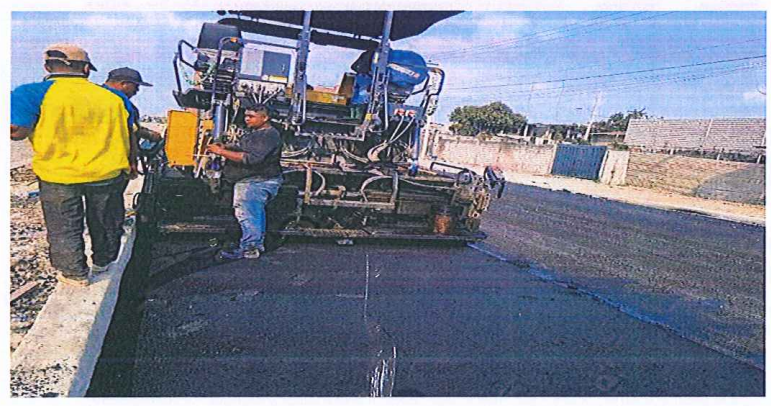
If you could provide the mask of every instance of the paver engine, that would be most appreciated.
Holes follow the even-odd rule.
[[[271,109],[274,126],[281,132],[285,144],[282,161],[285,183],[278,196],[268,207],[268,231],[275,234],[351,239],[366,238],[451,240],[472,241],[486,237],[479,229],[481,215],[489,206],[492,188],[503,189],[503,180],[488,168],[482,176],[466,169],[433,163],[426,169],[419,165],[422,136],[427,117],[434,113],[445,76],[441,68],[425,61],[418,53],[391,48],[391,41],[422,33],[434,23],[458,13],[452,12],[379,12],[242,11],[220,13],[234,16],[203,25],[196,46],[182,39],[173,61],[177,87],[174,96],[182,110],[169,111],[164,151],[150,163],[145,190],[141,195],[144,219],[156,222],[160,231],[212,231],[235,226],[231,212],[232,186],[220,178],[226,160],[205,152],[208,142],[230,143],[244,133],[243,105],[246,101],[265,104]],[[307,82],[309,43],[357,49],[362,53],[335,88],[313,87]],[[297,39],[295,44],[243,38],[244,31],[269,37]]]

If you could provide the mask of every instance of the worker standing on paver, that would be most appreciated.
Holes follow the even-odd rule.
[[[278,130],[271,126],[269,109],[261,104],[245,105],[244,118],[246,125],[251,131],[241,136],[236,145],[226,147],[219,144],[210,144],[206,151],[223,157],[228,160],[223,171],[223,178],[227,181],[234,182],[233,203],[235,215],[241,226],[242,236],[238,247],[232,250],[223,250],[218,255],[220,259],[231,260],[245,258],[257,259],[265,249],[264,241],[266,228],[266,216],[265,207],[270,200],[276,196],[283,180],[280,162],[283,143]]]
[[[29,139],[33,148],[32,168],[39,180],[40,195],[49,246],[50,263],[58,272],[57,279],[63,283],[78,286],[87,286],[91,281],[86,259],[83,234],[85,217],[92,243],[92,259],[95,267],[105,267],[116,260],[120,249],[124,215],[123,193],[127,180],[130,147],[129,134],[130,104],[114,93],[88,80],[91,71],[97,71],[86,51],[75,44],[56,44],[48,47],[44,53],[46,76],[43,81],[20,86],[11,93],[11,140]]]

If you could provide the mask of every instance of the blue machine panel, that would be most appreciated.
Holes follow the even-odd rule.
[[[552,174],[571,177],[593,180],[599,179],[599,174],[607,148],[603,146],[573,145],[567,144],[559,144],[552,169]]]
[[[287,54],[265,51],[263,61],[263,69],[262,74],[265,75],[284,77],[289,77],[289,72],[291,60],[291,56]]]

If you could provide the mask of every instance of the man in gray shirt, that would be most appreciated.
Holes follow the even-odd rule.
[[[218,255],[219,259],[232,260],[246,258],[259,258],[260,254],[265,251],[264,241],[266,226],[265,205],[276,196],[283,180],[280,162],[283,144],[280,134],[270,123],[269,111],[266,106],[259,104],[245,107],[245,122],[250,132],[243,134],[235,145],[225,147],[219,144],[210,144],[207,148],[208,152],[221,156],[227,160],[223,173],[223,180],[235,182],[233,200],[235,215],[241,226],[242,236],[238,247],[232,250],[222,250]]]

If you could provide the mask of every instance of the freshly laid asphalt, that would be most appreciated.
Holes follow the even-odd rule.
[[[685,211],[668,211],[617,202],[589,196],[548,190],[530,186],[511,185],[502,199],[494,201],[482,227],[490,235],[480,246],[551,278],[567,283],[636,317],[665,326],[683,336],[762,368],[765,363],[765,226],[728,221]]]
[[[505,261],[469,247],[362,244],[352,246],[289,243],[257,260],[215,263],[205,240],[152,243],[152,274],[145,282],[143,302],[131,309],[136,318],[124,326],[123,334],[109,334],[89,395],[94,396],[429,396],[763,396],[764,371],[686,338],[671,330],[622,312],[582,290],[544,278],[522,261]]]

